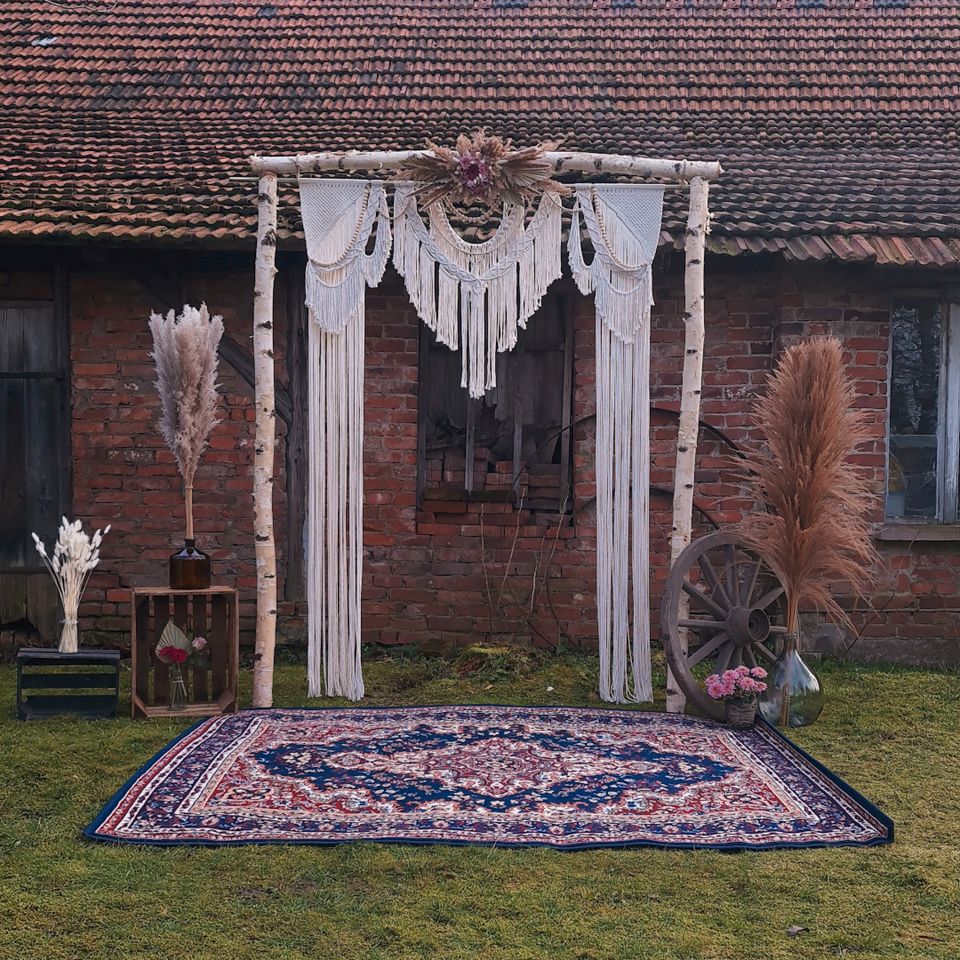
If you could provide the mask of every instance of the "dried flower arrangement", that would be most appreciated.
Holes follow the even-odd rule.
[[[194,540],[193,505],[193,485],[196,472],[213,427],[219,422],[216,417],[218,398],[217,388],[218,348],[223,332],[222,316],[210,316],[205,303],[199,309],[186,305],[178,318],[172,310],[165,316],[152,312],[149,323],[154,347],[152,354],[157,370],[157,388],[161,403],[161,414],[158,424],[159,431],[176,459],[184,487],[187,541]]]
[[[755,722],[759,695],[767,689],[765,681],[767,674],[766,670],[760,667],[749,668],[745,665],[726,670],[721,674],[712,674],[706,678],[705,687],[708,696],[725,704],[727,721],[732,726],[740,728],[750,728]]]
[[[752,701],[766,689],[767,670],[760,667],[751,668],[742,665],[734,669],[729,669],[720,674],[712,674],[706,678],[705,689],[711,698],[722,702],[735,701]]]
[[[459,203],[468,206],[481,203],[491,207],[503,201],[524,205],[535,200],[544,192],[567,194],[570,188],[552,179],[553,168],[542,154],[557,147],[554,142],[521,149],[514,149],[512,141],[490,136],[481,130],[470,136],[460,135],[453,150],[427,140],[426,147],[428,153],[410,160],[397,171],[396,178],[424,183],[417,191],[425,208],[438,201],[446,204]]]
[[[745,462],[755,496],[766,508],[743,519],[740,529],[759,554],[767,558],[783,578],[787,601],[786,624],[789,635],[798,634],[800,608],[814,608],[850,626],[850,617],[831,592],[837,582],[846,582],[861,597],[877,555],[870,538],[868,515],[876,500],[850,455],[868,436],[863,412],[854,408],[855,391],[845,372],[841,342],[835,337],[810,339],[790,347],[781,358],[753,412],[753,423],[765,434],[767,450],[748,451]]]
[[[185,632],[171,620],[166,623],[156,647],[156,656],[159,661],[167,665],[170,671],[170,710],[184,709],[187,698],[186,680],[183,671],[187,663],[201,669],[209,669],[209,663],[206,656],[207,640],[201,636],[193,636],[192,632]]]
[[[78,610],[81,599],[92,571],[100,562],[99,548],[103,538],[111,529],[109,523],[103,530],[97,529],[92,537],[83,531],[80,519],[71,523],[66,517],[62,517],[57,540],[51,557],[48,553],[44,544],[36,533],[31,533],[35,547],[54,580],[64,609],[64,619],[58,648],[61,653],[76,653],[78,649]]]

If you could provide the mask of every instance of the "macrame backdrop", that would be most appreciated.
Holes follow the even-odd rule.
[[[307,593],[309,621],[308,670],[310,696],[326,695],[360,699],[364,692],[361,664],[360,629],[362,566],[364,333],[364,295],[366,286],[380,283],[389,257],[391,238],[389,211],[382,182],[317,179],[300,181],[301,208],[308,253],[305,286],[311,320],[309,334],[309,464]],[[375,224],[376,236],[372,254],[365,252]]]
[[[517,333],[538,308],[550,284],[561,276],[560,252],[562,207],[558,195],[544,192],[530,223],[525,225],[525,212],[522,206],[505,203],[500,227],[490,239],[481,243],[465,242],[454,230],[441,203],[434,203],[428,208],[429,228],[422,219],[413,184],[398,185],[394,202],[395,236],[394,263],[422,320],[435,333],[439,342],[462,353],[462,385],[475,399],[496,385],[496,355],[517,345]]]
[[[650,313],[653,301],[651,265],[659,240],[664,188],[641,185],[578,185],[568,248],[569,265],[581,293],[595,292],[597,426],[596,430],[597,540],[597,595],[601,698],[611,702],[639,702],[652,700],[649,610],[649,377]],[[581,216],[596,254],[590,266],[585,265],[581,243]]]
[[[360,662],[360,601],[362,577],[364,290],[381,280],[392,244],[389,212],[383,183],[345,180],[302,180],[301,205],[307,244],[306,297],[310,312],[310,399],[308,536],[309,694],[361,698],[364,690]],[[597,593],[602,699],[614,702],[651,700],[648,499],[649,480],[649,324],[652,301],[651,265],[659,238],[664,188],[633,185],[577,186],[568,253],[571,270],[581,293],[595,293],[597,422],[596,466],[598,526]],[[551,282],[559,278],[562,206],[558,196],[545,192],[528,224],[523,207],[505,203],[501,224],[489,241],[471,244],[458,236],[439,202],[428,209],[429,226],[421,217],[413,184],[399,184],[394,201],[394,261],[420,317],[445,346],[462,351],[462,386],[477,398],[496,385],[496,355],[516,346],[518,331],[537,310]],[[583,260],[581,218],[596,252],[589,267]],[[373,253],[365,253],[375,226]]]

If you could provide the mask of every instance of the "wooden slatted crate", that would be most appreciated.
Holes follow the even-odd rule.
[[[212,587],[200,590],[174,590],[156,587],[131,588],[132,717],[209,716],[233,712],[238,708],[239,644],[238,594],[234,588]],[[187,671],[188,701],[182,710],[171,711],[169,707],[169,667],[156,659],[155,650],[163,630],[170,619],[181,629],[206,638],[210,669],[192,668]]]
[[[120,651],[84,649],[72,654],[64,654],[55,649],[41,648],[22,648],[17,655],[17,676],[16,709],[18,719],[27,720],[67,714],[88,718],[103,718],[117,716],[120,669]]]

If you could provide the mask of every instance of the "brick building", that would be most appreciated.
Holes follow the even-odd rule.
[[[960,187],[952,175],[960,150],[951,101],[960,91],[960,27],[944,4],[850,2],[838,12],[793,2],[712,4],[465,0],[456,4],[407,0],[370,6],[288,0],[267,4],[120,0],[73,9],[17,0],[0,11],[0,47],[6,64],[0,104],[0,621],[53,637],[57,612],[44,575],[33,562],[29,531],[49,536],[61,511],[112,529],[84,611],[84,637],[122,646],[128,642],[127,586],[162,582],[183,530],[177,469],[154,428],[157,407],[146,320],[150,312],[204,299],[228,328],[221,363],[223,417],[198,475],[195,512],[200,545],[213,556],[215,581],[237,585],[244,601],[244,640],[251,640],[253,599],[251,331],[254,192],[246,156],[323,149],[412,147],[482,127],[525,143],[562,135],[570,148],[719,159],[728,171],[714,189],[707,269],[707,338],[696,500],[701,528],[733,523],[746,508],[729,456],[751,438],[748,405],[785,342],[824,331],[842,336],[862,407],[870,411],[874,440],[856,456],[874,482],[876,535],[883,557],[870,610],[857,612],[860,639],[822,632],[821,640],[865,655],[956,663],[960,582],[957,511],[960,398]],[[515,392],[471,404],[448,379],[449,354],[433,346],[393,270],[367,300],[364,626],[367,641],[441,648],[490,636],[569,646],[594,642],[593,308],[566,280],[557,285],[509,363]],[[303,633],[304,259],[294,184],[283,184],[276,314],[280,480],[276,493],[281,582],[280,637],[297,640]],[[665,575],[682,338],[682,198],[667,204],[655,275],[653,347],[652,534],[654,596]]]

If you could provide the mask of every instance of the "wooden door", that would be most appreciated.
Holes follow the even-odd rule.
[[[54,591],[30,537],[34,531],[49,545],[55,537],[60,515],[70,509],[70,449],[69,364],[67,332],[51,301],[0,301],[0,624],[29,619],[46,640],[52,640],[58,613]]]

